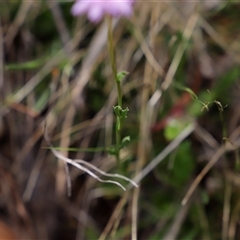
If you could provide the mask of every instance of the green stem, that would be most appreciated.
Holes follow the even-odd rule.
[[[114,78],[117,86],[118,96],[118,104],[121,108],[122,106],[122,93],[121,84],[119,80],[118,82],[117,73],[116,60],[114,46],[113,42],[112,25],[112,18],[110,16],[106,19],[108,19],[108,43],[110,58],[111,66]]]
[[[112,19],[109,15],[107,18],[108,22],[108,45],[110,58],[111,66],[114,78],[117,86],[118,98],[118,104],[122,109],[122,94],[121,83],[118,79],[117,74],[116,60],[114,48],[113,39],[112,23]],[[120,169],[120,152],[121,134],[121,120],[118,115],[117,118],[117,123],[118,121],[120,125],[120,129],[119,130],[116,123],[116,159],[118,168]]]
[[[120,131],[116,130],[116,149],[117,147],[116,155],[116,159],[118,168],[120,169],[121,164],[120,163],[120,146],[121,132],[122,131],[118,130]]]

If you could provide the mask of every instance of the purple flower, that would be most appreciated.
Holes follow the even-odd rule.
[[[76,16],[83,14],[87,14],[88,17],[90,21],[94,22],[98,22],[102,19],[103,15],[108,14],[114,17],[126,16],[127,17],[131,16],[132,12],[132,6],[135,0],[76,0],[71,10],[73,15]]]

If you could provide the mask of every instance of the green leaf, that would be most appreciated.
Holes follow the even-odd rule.
[[[173,180],[174,178],[175,184],[177,184],[180,186],[184,185],[190,178],[192,175],[195,168],[195,164],[194,159],[192,156],[192,151],[191,153],[192,147],[192,146],[190,142],[188,141],[186,141],[182,143],[177,150],[177,154],[175,159],[174,160],[173,167],[171,172],[171,176]]]
[[[130,136],[127,136],[123,138],[121,144],[121,148],[125,147],[130,141]]]
[[[129,73],[125,71],[120,71],[122,72],[117,73],[117,81],[120,82],[124,79],[125,76],[129,74]]]
[[[194,91],[189,88],[181,85],[182,84],[177,83],[173,83],[174,86],[179,89],[187,92],[191,94],[191,95],[194,99],[198,99],[197,95],[193,92]]]
[[[189,120],[185,118],[180,118],[182,119],[171,119],[167,124],[164,130],[164,135],[166,139],[170,141],[176,138],[183,130],[189,124]]]
[[[90,148],[71,148],[55,147],[43,147],[46,149],[51,149],[63,151],[76,152],[85,152],[94,153],[98,152],[109,151],[107,150],[111,148],[112,147],[106,148],[106,147]]]
[[[171,186],[179,190],[179,187],[181,187],[185,185],[191,178],[194,172],[196,165],[192,151],[192,147],[191,142],[186,140],[186,141],[181,143],[177,149],[168,157],[168,161],[167,165],[168,169],[164,168],[159,170],[161,174],[161,177],[162,181]]]
[[[47,61],[47,57],[42,57],[44,58],[37,59],[30,61],[22,63],[10,64],[6,65],[5,68],[7,70],[31,70],[37,68],[41,66]]]
[[[116,114],[119,118],[121,116],[121,112],[122,108],[121,107],[117,105],[117,106],[112,107],[114,108],[115,115]]]
[[[114,111],[118,118],[117,121],[117,129],[120,129],[125,121],[126,117],[127,119],[127,114],[129,110],[128,107],[126,109],[122,109],[121,106],[118,105],[113,107],[114,109]]]

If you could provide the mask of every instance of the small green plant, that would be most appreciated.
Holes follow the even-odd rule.
[[[113,40],[112,27],[112,18],[108,16],[108,43],[109,53],[112,71],[115,82],[117,87],[118,97],[118,104],[115,106],[113,108],[116,115],[116,125],[115,129],[116,141],[116,145],[112,147],[108,150],[109,153],[116,156],[116,158],[118,169],[121,169],[120,152],[121,149],[127,145],[127,144],[130,140],[130,136],[127,136],[122,139],[120,138],[122,138],[121,134],[123,125],[127,117],[128,111],[129,111],[128,107],[124,109],[123,110],[122,103],[122,90],[121,83],[124,78],[124,77],[129,73],[125,71],[117,72],[115,53]]]
[[[120,150],[130,141],[130,137],[128,135],[122,139],[121,132],[129,110],[128,108],[123,109],[122,104],[122,92],[121,83],[124,78],[128,73],[125,71],[117,72],[116,61],[113,41],[112,26],[112,17],[130,16],[132,12],[132,6],[134,1],[130,0],[129,1],[112,3],[108,2],[104,3],[94,3],[88,2],[88,3],[81,1],[76,1],[72,8],[72,14],[75,16],[83,14],[87,14],[89,20],[95,23],[99,22],[105,14],[108,21],[108,41],[110,60],[112,70],[114,79],[116,83],[118,95],[118,104],[115,106],[113,108],[116,115],[116,144],[110,147],[104,148],[109,153],[116,156],[117,165],[119,170],[121,169]],[[124,190],[126,190],[120,182],[109,180],[104,180],[94,173],[92,172],[94,171],[103,176],[119,178],[127,181],[131,183],[136,187],[139,187],[135,182],[128,178],[119,174],[113,174],[107,173],[98,168],[84,160],[78,159],[73,160],[62,155],[56,148],[50,147],[51,150],[54,155],[65,163],[65,169],[67,177],[68,187],[69,193],[71,187],[70,180],[68,176],[68,169],[67,164],[73,165],[75,167],[87,173],[94,178],[101,182],[105,182],[112,183],[119,186]],[[51,147],[51,143],[45,130],[45,139]],[[97,151],[99,149],[94,149]]]

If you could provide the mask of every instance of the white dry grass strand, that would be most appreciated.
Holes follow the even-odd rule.
[[[53,149],[51,149],[52,153],[58,158],[69,164],[70,164],[83,171],[87,173],[94,178],[101,182],[106,182],[115,184],[122,188],[125,191],[126,190],[121,184],[115,181],[109,180],[104,180],[100,178],[95,174],[88,169],[79,164],[71,159],[64,156],[59,152]]]
[[[50,149],[54,155],[58,158],[62,160],[66,163],[70,164],[83,171],[87,173],[94,178],[100,182],[111,183],[116,185],[120,187],[125,191],[126,191],[126,189],[123,185],[116,181],[110,180],[104,180],[97,176],[97,175],[87,168],[82,166],[81,164],[83,164],[94,170],[99,173],[105,176],[118,178],[123,179],[129,182],[136,187],[138,187],[138,186],[135,182],[128,178],[122,175],[118,174],[113,174],[107,173],[103,171],[91,164],[83,160],[79,159],[75,159],[73,160],[69,158],[64,156],[59,152],[52,147],[48,136],[47,133],[46,129],[45,127],[44,135],[47,142],[51,147]]]
[[[91,164],[83,160],[78,159],[74,159],[74,161],[85,165],[101,174],[105,176],[119,178],[127,181],[131,183],[133,186],[138,187],[138,184],[137,184],[132,180],[124,176],[119,174],[115,174],[107,173],[98,168]]]

